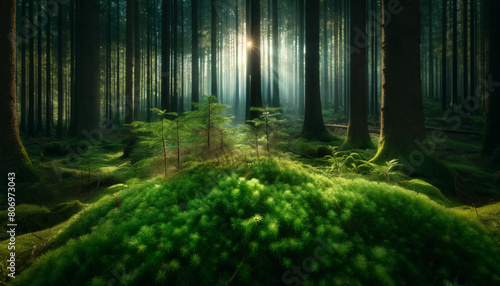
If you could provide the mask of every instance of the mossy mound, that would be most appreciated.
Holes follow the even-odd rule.
[[[119,279],[122,284],[135,285],[406,285],[442,285],[447,281],[456,281],[463,285],[499,285],[500,251],[484,229],[464,217],[433,202],[424,196],[394,186],[357,179],[328,178],[314,169],[284,160],[261,159],[247,161],[236,166],[216,166],[209,163],[195,166],[168,181],[153,180],[104,198],[72,219],[72,223],[59,237],[72,238],[66,245],[47,254],[14,281],[13,285],[106,285]]]
[[[15,212],[16,216],[15,218],[18,225],[16,229],[16,235],[20,235],[24,233],[39,231],[53,226],[69,218],[83,209],[84,205],[77,200],[59,204],[50,209],[46,207],[42,206],[27,204],[23,204],[16,206]],[[0,239],[6,239],[7,235],[3,226],[2,229]],[[5,210],[0,212],[0,217],[6,218],[9,211]]]
[[[420,193],[425,195],[434,201],[444,206],[451,207],[452,203],[442,194],[440,190],[428,183],[424,181],[417,179],[412,180],[404,181],[398,183],[398,185],[406,189]]]

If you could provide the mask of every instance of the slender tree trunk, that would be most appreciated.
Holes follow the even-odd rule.
[[[458,101],[457,102],[458,96],[458,30],[457,17],[458,11],[457,4],[458,0],[452,0],[453,7],[452,11],[453,15],[453,30],[452,49],[453,51],[452,66],[452,105],[456,105]]]
[[[485,116],[485,135],[483,149],[483,156],[484,158],[492,161],[497,167],[500,160],[500,132],[498,132],[498,125],[500,121],[500,88],[497,83],[492,85],[485,90],[488,92],[485,96],[486,100],[485,105],[486,109]],[[500,29],[500,18],[497,14],[500,8],[500,2],[498,1],[489,0],[488,15],[487,35],[489,44],[490,51],[496,51],[489,54],[488,61],[489,72],[496,83],[500,79],[500,56],[498,52],[500,49],[500,39],[498,36],[498,32]],[[492,154],[494,158],[490,158]]]
[[[263,104],[262,101],[261,74],[261,27],[260,20],[261,22],[260,11],[260,0],[251,0],[251,37],[250,35],[251,42],[250,52],[251,78],[251,107],[257,107],[261,108]],[[250,119],[254,119],[258,117],[261,113],[254,111],[250,111]]]
[[[57,134],[58,138],[62,138],[63,132],[64,106],[64,84],[63,79],[64,75],[63,66],[64,55],[63,38],[63,18],[62,7],[59,7],[58,16],[58,36],[57,40],[58,48],[58,106]]]
[[[52,133],[52,126],[53,122],[52,117],[52,83],[51,79],[52,75],[52,68],[51,45],[51,17],[49,14],[46,29],[46,95],[45,118],[45,123],[46,137],[50,137]]]
[[[16,0],[1,0],[0,5],[0,44],[0,89],[3,93],[0,97],[0,134],[2,134],[2,140],[0,140],[0,159],[2,163],[0,166],[0,170],[3,175],[1,181],[6,186],[8,177],[16,178],[17,182],[27,182],[36,177],[33,168],[20,138],[17,120],[16,71]],[[10,176],[9,173],[15,173]]]
[[[401,13],[392,16],[390,25],[383,25],[383,67],[382,79],[384,83],[383,88],[381,126],[381,132],[378,152],[372,161],[383,164],[392,159],[398,159],[405,167],[408,175],[413,174],[428,177],[441,177],[441,183],[448,179],[446,171],[436,160],[431,157],[432,152],[422,149],[421,146],[426,146],[426,135],[425,131],[422,98],[420,54],[420,17],[419,13],[420,1],[416,0],[407,0],[401,1],[401,6],[395,7],[391,4],[392,0],[383,0],[383,14],[387,13],[388,9],[395,9]],[[384,14],[384,24],[387,19]],[[436,168],[430,172],[429,168]]]
[[[141,6],[142,1],[136,0],[134,9],[135,14],[134,21],[135,25],[134,30],[135,39],[134,44],[135,45],[134,52],[134,61],[135,59],[134,68],[134,99],[133,112],[134,110],[133,119],[135,121],[140,121],[141,119],[140,113],[141,99],[141,55],[142,57],[141,48],[141,33],[142,35],[141,26],[141,15],[140,11],[142,7]]]
[[[240,91],[239,93],[240,85],[239,79],[240,71],[239,73],[240,68],[239,63],[239,0],[235,0],[235,12],[236,16],[235,23],[235,36],[236,40],[235,47],[235,61],[236,67],[235,90],[235,105],[234,103],[235,116],[236,122],[239,122],[240,118]]]
[[[27,82],[26,81],[27,77],[26,76],[26,42],[23,41],[21,44],[21,96],[21,102],[20,131],[25,132],[27,127],[26,120],[27,122],[26,109],[26,104],[27,100],[26,93],[26,86]],[[27,5],[27,1],[21,1],[22,9],[22,18],[27,17],[26,9]],[[23,33],[27,34],[28,28],[27,26],[23,26],[22,34]]]
[[[477,3],[474,1],[470,1],[471,10],[470,27],[470,39],[471,37],[470,44],[470,75],[469,96],[474,96],[476,88],[476,71],[477,66],[476,57],[476,44],[477,46],[476,31],[477,26],[476,23]]]
[[[279,32],[278,27],[279,29],[278,6],[278,0],[272,0],[272,17],[273,21],[272,32],[272,40],[273,62],[272,64],[273,68],[273,100],[272,107],[280,107],[281,103],[280,102],[280,90],[279,86],[280,82],[279,65]]]
[[[198,0],[192,0],[192,43],[192,96],[191,100],[192,104],[192,110],[198,109],[192,103],[199,103],[199,61],[198,38]],[[238,68],[235,70],[238,71]]]
[[[78,110],[78,99],[76,95],[77,86],[76,73],[76,67],[77,63],[76,54],[76,29],[77,31],[76,22],[76,14],[75,10],[78,10],[79,2],[77,7],[76,0],[71,0],[70,9],[70,28],[71,30],[70,34],[71,56],[70,60],[71,62],[71,97],[70,118],[70,122],[69,135],[76,135],[76,131]]]
[[[465,104],[465,100],[468,96],[469,87],[468,84],[469,79],[468,74],[469,70],[468,66],[469,62],[468,51],[469,40],[468,37],[468,30],[469,26],[468,21],[468,0],[463,0],[463,5],[462,9],[463,17],[463,24],[462,22],[463,32],[463,84],[462,103]]]
[[[433,12],[432,1],[429,0],[429,33],[428,35],[429,49],[429,92],[430,98],[434,98],[434,55],[433,34]]]
[[[29,104],[28,109],[28,132],[30,136],[35,136],[35,89],[34,82],[35,75],[34,68],[35,70],[34,59],[34,26],[31,27],[31,29],[33,32],[33,36],[29,38],[29,88],[28,93],[29,101],[28,99]],[[34,0],[29,0],[29,18],[30,26],[34,24]]]
[[[331,137],[326,130],[323,119],[321,102],[320,87],[320,65],[319,48],[320,42],[319,31],[320,27],[319,18],[319,0],[308,0],[305,7],[306,15],[306,58],[305,75],[306,85],[304,123],[301,136],[307,139],[315,139],[327,141],[331,139]]]
[[[367,40],[361,39],[362,35],[366,35],[367,9],[366,0],[352,0],[351,5],[356,8],[351,10],[350,20],[351,22],[351,29],[356,29],[351,32],[351,43],[350,62],[351,66],[350,97],[350,103],[349,122],[347,136],[346,140],[340,149],[365,149],[373,146],[368,131],[367,116],[368,104],[367,85],[368,81],[367,74],[367,67],[368,65],[366,49],[361,47],[368,45]]]
[[[135,0],[127,0],[126,7],[126,74],[126,91],[125,114],[125,123],[128,124],[132,123],[134,119],[134,93],[136,92],[135,85],[134,74],[135,76],[135,61],[134,57],[135,53],[135,42],[136,38],[135,31]]]
[[[36,118],[37,116],[36,123],[36,131],[39,135],[43,131],[42,118],[42,113],[43,107],[42,109],[43,87],[43,65],[42,61],[43,55],[43,31],[41,22],[41,18],[44,12],[42,10],[42,1],[38,1],[38,13],[36,21],[39,23],[38,28],[37,51],[37,69],[38,73],[37,76],[37,80],[38,86],[37,91]]]
[[[442,76],[441,81],[442,79],[441,90],[441,109],[444,111],[447,105],[447,96],[448,98],[447,91],[448,93],[447,84],[448,86],[447,77],[448,79],[447,70],[448,67],[447,62],[447,42],[448,44],[447,37],[448,31],[447,27],[448,23],[447,20],[448,0],[442,0],[443,9],[442,16],[442,49],[441,62]]]
[[[170,0],[163,0],[162,7],[162,12],[163,16],[162,21],[162,81],[161,102],[162,110],[170,110],[170,49],[171,51],[170,42]]]
[[[212,0],[211,11],[211,63],[212,67],[211,74],[212,78],[211,79],[211,95],[218,96],[217,75],[217,56],[218,34],[218,13],[216,8],[217,0]],[[256,0],[259,1],[261,0]]]
[[[116,31],[117,35],[116,40],[116,99],[115,116],[115,120],[114,120],[116,124],[120,124],[120,107],[121,103],[120,96],[120,83],[121,85],[120,76],[120,64],[121,60],[120,55],[120,6],[120,0],[116,0],[116,13],[117,21],[116,26],[117,24]]]
[[[173,29],[172,27],[173,33],[173,90],[173,97],[171,103],[171,112],[178,112],[179,102],[179,94],[178,71],[178,17],[179,19],[178,10],[178,0],[174,0],[173,3],[173,19],[172,23]]]
[[[77,116],[77,126],[76,128],[78,137],[84,136],[86,132],[94,132],[100,129],[100,85],[99,63],[100,59],[99,54],[99,22],[100,0],[86,0],[80,2],[79,13],[77,20],[78,21],[77,46],[77,86],[76,95],[78,99],[78,106],[83,112],[79,112]]]
[[[298,55],[299,53],[299,64],[298,62],[299,70],[299,74],[298,78],[299,86],[299,116],[303,115],[305,111],[305,86],[304,81],[305,77],[304,70],[304,49],[305,43],[304,45],[305,38],[304,31],[305,33],[304,24],[304,0],[298,0],[298,20],[299,24],[298,26],[299,30],[298,34],[299,50]],[[318,17],[319,14],[315,16]],[[319,26],[318,29],[319,31]]]
[[[251,0],[246,0],[246,14],[245,18],[246,24],[247,49],[246,50],[247,59],[246,66],[246,92],[245,115],[245,120],[249,120],[251,116],[250,114],[251,102],[251,81],[252,67],[251,62],[252,56],[251,47],[252,49],[251,32]]]

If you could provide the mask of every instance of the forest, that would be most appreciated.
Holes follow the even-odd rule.
[[[0,285],[360,285],[500,285],[500,16],[500,1],[481,0],[0,0],[0,219]]]

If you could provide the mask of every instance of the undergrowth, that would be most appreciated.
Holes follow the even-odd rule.
[[[72,218],[69,225],[59,237],[62,247],[46,254],[14,281],[13,285],[108,285],[118,280],[124,285],[300,285],[439,285],[451,281],[469,285],[495,285],[500,283],[500,252],[486,231],[476,223],[431,201],[425,196],[383,183],[369,182],[363,179],[329,178],[316,169],[282,159],[247,160],[237,165],[220,166],[213,161],[193,166],[168,181],[157,179],[126,188],[114,197],[107,196]]]

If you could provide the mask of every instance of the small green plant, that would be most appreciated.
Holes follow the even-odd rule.
[[[383,172],[380,174],[384,175],[384,176],[386,183],[389,183],[389,175],[392,169],[397,168],[395,167],[400,167],[402,166],[397,159],[394,159],[385,163],[387,164],[382,168]]]
[[[257,112],[261,115],[259,117],[252,120],[247,120],[247,125],[251,125],[247,129],[246,127],[246,131],[251,133],[256,147],[257,156],[258,158],[258,149],[259,145],[258,143],[260,135],[263,134],[265,139],[266,144],[266,148],[268,156],[271,157],[270,142],[273,134],[275,138],[279,138],[280,132],[280,128],[287,122],[283,119],[279,119],[282,117],[282,108],[272,108],[267,106],[264,108],[252,107],[251,111]]]

